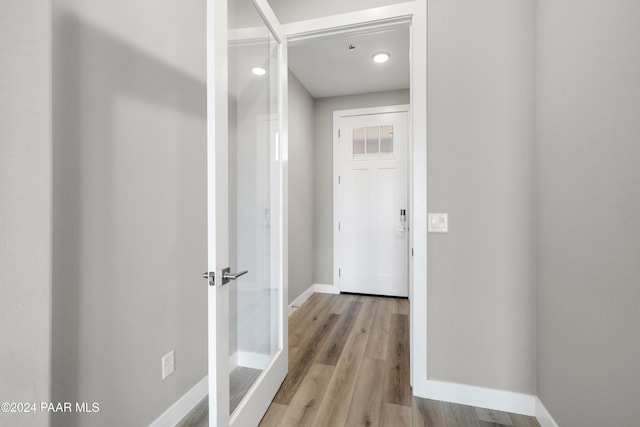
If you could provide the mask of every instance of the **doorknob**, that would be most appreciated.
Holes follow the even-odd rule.
[[[229,267],[228,267],[222,270],[222,283],[220,284],[224,285],[228,283],[232,280],[235,280],[240,277],[248,273],[248,269],[240,272],[235,273],[231,273]]]

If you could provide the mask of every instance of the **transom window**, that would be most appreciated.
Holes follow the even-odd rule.
[[[393,125],[387,125],[383,126],[363,127],[353,129],[352,147],[352,156],[353,160],[361,160],[385,158],[392,158],[394,146],[393,139]]]

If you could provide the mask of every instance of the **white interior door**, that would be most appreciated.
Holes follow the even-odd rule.
[[[266,0],[208,0],[207,20],[208,102],[208,202],[209,354],[209,426],[257,426],[286,375],[288,362],[286,310],[286,172],[287,62],[285,37]]]
[[[336,112],[334,123],[337,138],[334,147],[335,176],[334,241],[334,266],[340,291],[370,294],[408,297],[408,158],[408,114],[405,107],[393,108],[388,112],[378,112],[374,109],[348,112]]]

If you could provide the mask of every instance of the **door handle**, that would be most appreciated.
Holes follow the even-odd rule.
[[[232,280],[235,280],[244,275],[248,273],[248,270],[241,271],[236,273],[231,273],[229,267],[228,267],[222,270],[222,283],[220,284],[224,285],[228,283]]]

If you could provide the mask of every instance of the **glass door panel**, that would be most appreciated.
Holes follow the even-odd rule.
[[[266,0],[207,0],[207,89],[208,123],[207,159],[208,169],[208,271],[205,276],[209,282],[209,425],[220,427],[258,425],[286,375],[288,362],[286,311],[286,249],[287,163],[286,159],[287,75],[286,37]]]
[[[280,172],[277,142],[279,125],[278,80],[278,43],[250,0],[229,1],[228,16],[229,27],[228,50],[228,129],[229,259],[231,272],[248,271],[229,287],[229,409],[232,414],[280,349],[279,328],[279,303],[281,299],[280,242]]]

